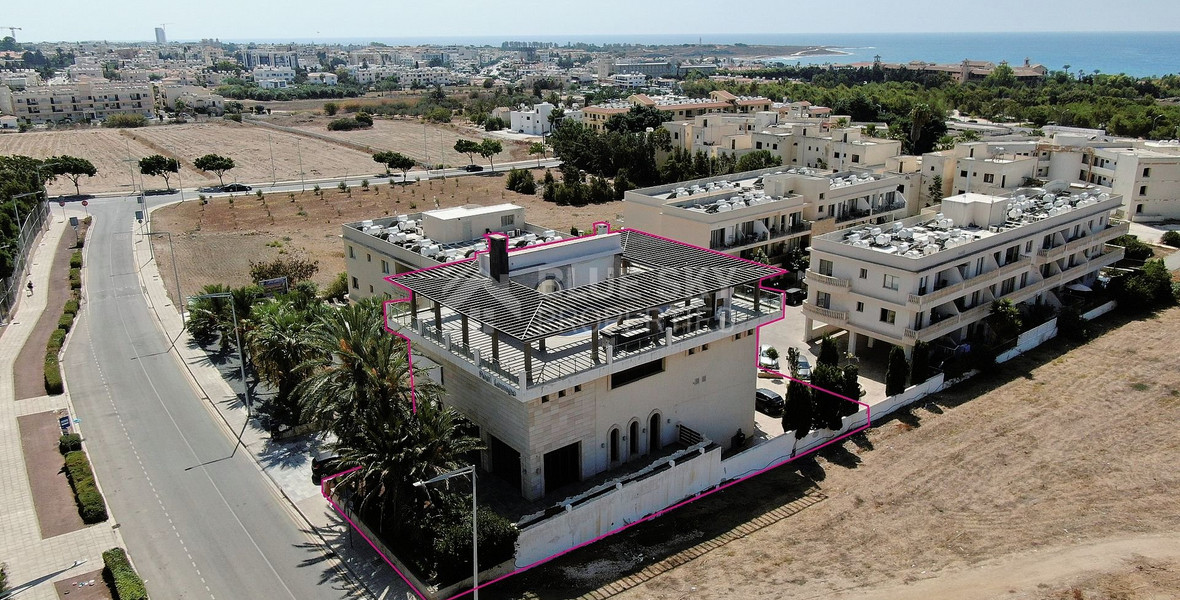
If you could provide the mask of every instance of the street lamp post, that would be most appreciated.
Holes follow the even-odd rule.
[[[472,485],[472,531],[473,553],[473,600],[478,600],[478,576],[479,572],[478,559],[477,510],[476,493],[476,481],[475,466],[471,465],[435,477],[425,481],[415,481],[412,486],[422,488],[430,484],[470,474]]]
[[[244,357],[244,353],[238,330],[238,324],[236,316],[236,310],[232,293],[226,292],[197,295],[192,297],[193,299],[212,298],[225,298],[229,300],[234,327],[235,339],[238,349],[240,365],[241,375],[243,382],[243,390],[244,402],[247,409],[247,420],[251,419],[251,404],[249,394],[249,388],[247,384]]]
[[[182,329],[185,315],[184,312],[184,303],[180,284],[172,241],[171,233],[163,231],[148,231],[147,236],[167,236],[174,275],[174,279],[176,283],[176,301],[180,308],[180,312],[182,321]]]

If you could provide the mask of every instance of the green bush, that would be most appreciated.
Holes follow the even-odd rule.
[[[431,549],[440,581],[447,582],[459,580],[471,575],[472,545],[470,504],[457,502],[450,506],[434,530]],[[513,522],[487,507],[478,507],[479,558],[481,570],[487,569],[513,557],[519,532]]]
[[[54,330],[51,334],[47,347],[46,356],[56,356],[64,344],[66,332],[59,328]]]
[[[72,253],[70,260],[70,269],[80,269],[82,266],[83,257],[81,251],[76,251]]]
[[[104,577],[114,588],[117,600],[147,600],[148,596],[144,582],[131,565],[124,550],[116,547],[103,553],[104,568]]]
[[[1131,234],[1125,234],[1111,240],[1111,245],[1122,246],[1125,250],[1124,258],[1139,261],[1145,261],[1151,258],[1155,254],[1151,246],[1143,242],[1137,237]]]
[[[513,168],[509,172],[506,178],[506,189],[528,195],[535,195],[536,191],[536,186],[535,179],[531,171]]]
[[[44,364],[44,381],[47,394],[52,395],[59,395],[63,393],[64,387],[59,363],[56,355],[52,356],[46,356]]]
[[[90,524],[105,521],[108,517],[105,502],[97,487],[91,467],[86,454],[81,451],[73,451],[65,454],[65,464],[68,477],[75,494],[80,514],[84,522]]]
[[[66,302],[64,308],[64,312],[69,314],[76,315],[79,311],[79,301],[76,299],[71,299]]]
[[[342,301],[348,292],[348,277],[346,272],[342,272],[325,287],[324,292],[324,299]]]
[[[1162,243],[1169,246],[1180,248],[1180,231],[1169,231],[1164,233],[1161,239]]]
[[[114,128],[127,128],[142,127],[148,124],[145,116],[138,114],[115,114],[106,118],[103,123],[103,127]]]
[[[340,118],[329,122],[327,128],[332,131],[344,131],[371,127],[371,117],[369,123],[367,124],[354,118]]]
[[[59,439],[59,451],[64,455],[70,453],[68,452],[80,451],[81,449],[82,440],[80,434],[74,433],[67,434],[63,434]]]
[[[66,312],[59,318],[58,329],[68,332],[73,326],[75,318],[75,313]]]
[[[228,114],[224,116],[225,119],[240,123],[242,122],[242,115],[239,113],[231,113],[233,114]]]

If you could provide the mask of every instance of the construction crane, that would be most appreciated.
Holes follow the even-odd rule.
[[[0,26],[0,29],[9,29],[11,36],[15,41],[15,31],[24,30],[20,27],[4,26]]]

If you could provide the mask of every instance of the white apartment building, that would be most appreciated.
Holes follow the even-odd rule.
[[[1030,156],[1008,155],[995,153],[987,156],[963,157],[957,159],[952,188],[955,194],[971,193],[990,194],[999,194],[1025,186],[1035,177],[1037,162],[1036,158]]]
[[[299,66],[298,52],[259,50],[255,50],[248,50],[243,53],[243,58],[244,66],[248,69],[253,69],[257,67],[282,67],[289,68],[293,70]]]
[[[1124,198],[1123,212],[1130,220],[1148,222],[1180,218],[1180,144],[1175,141],[1152,141],[1090,137],[1079,139],[1057,134],[1051,144],[1042,144],[1038,156],[1038,174],[1042,179],[1083,182],[1104,187]]]
[[[1121,206],[1121,198],[1092,187],[1055,194],[1037,190],[1040,195],[1011,194],[1003,197],[971,193],[945,198],[939,214],[906,219],[888,226],[865,226],[813,237],[810,267],[806,275],[809,288],[804,308],[807,340],[841,329],[849,332],[849,351],[857,351],[863,339],[870,348],[876,340],[902,347],[909,353],[916,342],[946,342],[945,348],[973,339],[988,314],[993,300],[1006,299],[1017,305],[1043,303],[1060,307],[1064,289],[1086,290],[1101,270],[1123,258],[1123,249],[1106,243],[1128,231],[1128,224],[1111,223],[1111,214]]]
[[[440,365],[446,402],[475,424],[488,449],[482,453],[482,468],[507,482],[529,500],[562,495],[574,484],[633,462],[650,463],[660,455],[705,441],[709,448],[729,447],[735,433],[754,431],[755,328],[781,317],[780,297],[757,288],[759,281],[780,271],[633,230],[610,232],[600,223],[598,234],[507,252],[508,238],[497,233],[488,237],[490,248],[470,259],[391,279],[409,293],[408,301],[387,308],[387,326],[410,339],[412,351]],[[611,523],[588,523],[592,536],[608,531]],[[683,498],[669,487],[664,507]]]
[[[550,103],[542,102],[535,105],[530,109],[525,109],[523,104],[519,110],[514,110],[509,113],[510,130],[519,133],[538,136],[544,136],[551,132],[551,125],[548,118],[556,107]]]
[[[390,276],[469,257],[477,251],[486,250],[485,234],[495,232],[508,234],[514,247],[563,239],[557,232],[525,222],[525,208],[506,203],[500,205],[455,207],[345,224],[342,228],[350,299],[357,300],[377,295],[388,295],[397,291],[384,281]]]
[[[751,133],[752,150],[767,150],[781,158],[783,165],[812,168],[841,170],[858,169],[883,171],[888,160],[902,153],[900,141],[867,136],[860,127],[835,128],[829,127],[833,121],[782,122]]]
[[[366,67],[355,65],[350,65],[345,67],[350,75],[360,84],[367,85],[392,77],[400,77],[408,70],[403,67],[388,65],[370,65]]]
[[[21,122],[36,124],[50,122],[58,122],[68,119],[74,122],[104,119],[113,114],[140,114],[148,118],[154,117],[154,98],[151,86],[146,84],[106,84],[84,82],[67,84],[34,86],[15,91],[6,86],[0,86],[0,112],[16,116]]]
[[[465,79],[448,69],[443,67],[426,67],[422,68],[411,69],[406,72],[405,76],[400,79],[401,83],[419,87],[448,86]]]
[[[761,170],[627,191],[624,196],[623,217],[627,226],[748,259],[762,253],[772,261],[779,260],[790,248],[807,247],[810,236],[865,223],[884,224],[916,213],[916,206],[906,200],[907,177],[893,174],[822,173],[808,169],[773,167]]]
[[[647,76],[641,73],[629,72],[631,73],[617,73],[611,76],[612,82],[616,87],[627,88],[641,88],[647,86]]]
[[[263,89],[279,89],[288,87],[294,83],[295,71],[292,67],[255,67],[251,73],[256,83]]]
[[[338,84],[338,77],[335,73],[325,72],[309,72],[307,75],[307,82],[310,84],[316,84],[330,86],[334,86]]]
[[[224,113],[224,98],[211,92],[206,88],[188,85],[158,85],[157,90],[161,101],[168,109],[175,109],[178,100],[183,102],[184,106],[191,108],[203,108],[213,115]]]

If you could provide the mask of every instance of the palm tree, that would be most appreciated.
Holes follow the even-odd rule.
[[[252,325],[245,342],[250,351],[254,368],[262,379],[277,389],[277,395],[269,411],[276,425],[283,424],[294,426],[301,422],[300,405],[294,398],[292,393],[305,374],[300,366],[315,356],[318,349],[312,340],[320,325],[311,311],[299,311],[292,303],[276,301],[257,306],[252,313]]]

